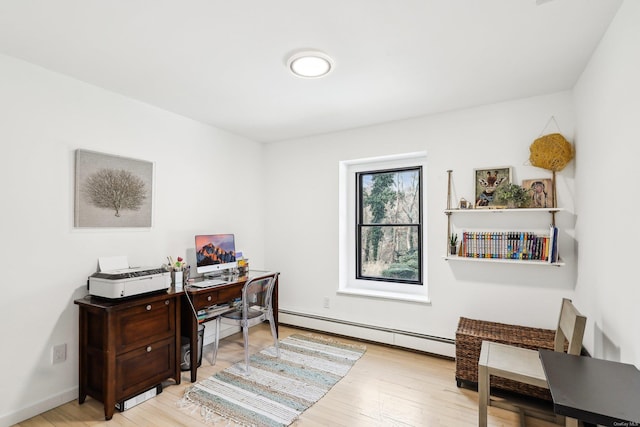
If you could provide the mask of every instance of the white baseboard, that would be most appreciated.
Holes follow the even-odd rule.
[[[49,410],[74,400],[78,398],[79,390],[77,386],[55,395],[10,413],[0,416],[0,427],[8,427],[38,415]]]
[[[368,341],[391,345],[425,352],[451,358],[455,358],[455,341],[451,339],[380,327],[339,320],[310,314],[294,312],[287,310],[279,310],[279,323],[360,339]]]

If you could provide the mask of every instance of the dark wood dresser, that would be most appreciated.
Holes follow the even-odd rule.
[[[74,301],[79,307],[79,404],[83,403],[88,395],[104,403],[105,420],[111,419],[117,402],[121,402],[148,390],[168,379],[173,379],[176,384],[180,384],[180,298],[183,292],[170,291],[118,300],[110,300],[89,296]]]

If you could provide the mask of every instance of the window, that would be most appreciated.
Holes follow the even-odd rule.
[[[426,207],[427,186],[426,182],[427,160],[426,151],[371,158],[348,160],[339,162],[339,293],[357,296],[424,303],[429,303],[427,282]]]
[[[421,285],[422,199],[422,167],[360,172],[356,174],[357,189],[356,242],[356,279],[373,280]]]

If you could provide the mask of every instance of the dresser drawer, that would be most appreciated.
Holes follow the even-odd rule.
[[[228,302],[241,297],[241,287],[232,287],[228,288],[222,288],[203,292],[199,292],[193,296],[194,307],[199,310],[212,305]]]
[[[197,310],[207,307],[219,302],[218,297],[218,290],[210,290],[212,291],[200,292],[194,295],[193,300],[194,305]]]
[[[145,346],[154,341],[175,335],[175,308],[176,300],[173,298],[167,298],[144,303],[130,307],[117,313],[115,319],[116,325],[116,331],[115,335],[116,343],[116,352],[120,354],[141,346]]]
[[[116,400],[126,399],[131,396],[140,393],[140,390],[144,390],[152,387],[160,383],[164,380],[174,375],[176,353],[175,338],[168,338],[163,340],[157,341],[144,346],[121,355],[116,358]]]

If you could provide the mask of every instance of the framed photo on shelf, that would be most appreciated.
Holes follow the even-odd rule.
[[[522,187],[530,191],[531,197],[530,207],[535,208],[554,208],[554,200],[552,179],[548,178],[540,178],[538,179],[527,179],[522,181]]]
[[[494,193],[498,186],[511,183],[512,177],[511,167],[494,167],[490,168],[474,169],[475,208],[480,208],[503,207],[494,201]]]

